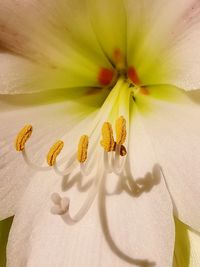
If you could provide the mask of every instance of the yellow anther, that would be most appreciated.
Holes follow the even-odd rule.
[[[32,129],[33,129],[31,125],[25,125],[18,134],[15,141],[15,147],[17,151],[23,151],[25,147],[25,144],[31,135],[32,133]]]
[[[116,121],[116,143],[120,145],[124,144],[124,143],[126,139],[126,121],[124,117],[122,116],[120,116]]]
[[[82,135],[79,141],[78,147],[77,158],[80,163],[84,163],[85,162],[87,158],[87,154],[89,141],[89,137],[87,135],[83,135],[83,137]]]
[[[59,155],[64,146],[64,142],[60,140],[58,141],[54,144],[52,146],[49,151],[47,155],[47,162],[49,166],[53,166],[55,164],[57,156]]]
[[[111,125],[109,122],[105,122],[103,125],[102,130],[102,139],[101,144],[106,152],[109,152],[114,150],[115,142],[114,142],[112,126]]]

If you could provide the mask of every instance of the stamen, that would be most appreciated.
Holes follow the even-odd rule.
[[[84,136],[81,136],[78,146],[77,158],[80,163],[84,163],[86,161],[87,157],[87,153],[88,149],[89,139],[87,135],[82,135]]]
[[[120,156],[122,152],[121,151],[125,149],[126,152],[126,148],[123,145],[116,145],[115,154],[115,156],[113,166],[113,172],[118,175],[119,175],[123,172],[125,163],[126,157],[123,157],[123,159],[120,159]],[[123,146],[123,148],[121,147]]]
[[[70,159],[69,159],[67,164],[63,170],[60,170],[59,166],[58,166],[56,161],[55,164],[53,166],[55,173],[62,177],[67,175],[69,174],[76,168],[77,164],[76,157],[76,153],[73,153]],[[62,159],[60,162],[61,165],[62,161]]]
[[[101,166],[100,164],[99,164],[96,175],[91,188],[86,199],[80,208],[74,216],[71,216],[69,212],[69,205],[70,201],[69,198],[62,198],[56,193],[52,194],[51,198],[54,204],[55,205],[51,208],[51,212],[54,214],[62,215],[62,219],[68,224],[74,224],[81,220],[87,213],[93,202],[99,189],[100,182],[102,179],[104,175],[104,171],[102,171]]]
[[[122,116],[121,116],[117,119],[116,124],[116,141],[117,145],[121,145],[124,144],[124,143],[126,139],[126,121],[124,117]]]
[[[92,171],[92,167],[87,168],[83,163],[80,163],[80,170],[82,175],[85,176],[89,176]]]
[[[120,149],[119,153],[121,157],[122,155],[122,157],[127,155],[127,151],[125,146],[124,145],[120,145]],[[116,151],[117,142],[116,144],[116,141],[114,147],[113,151]]]
[[[89,176],[92,172],[93,174],[94,169],[96,169],[97,163],[96,165],[97,161],[96,162],[97,154],[97,149],[92,149],[93,152],[90,158],[90,161],[82,163],[79,163],[80,171],[83,177],[84,176]]]
[[[104,151],[104,166],[107,173],[111,173],[113,170],[113,153],[110,158],[109,156],[110,156],[108,152]]]
[[[60,140],[56,142],[50,149],[47,155],[47,162],[49,166],[53,166],[55,164],[57,156],[59,155],[64,146],[64,142]]]
[[[23,151],[25,147],[25,145],[27,141],[30,137],[32,133],[33,128],[32,127],[31,125],[25,125],[18,134],[16,138],[15,145],[16,150],[19,151]]]
[[[127,152],[126,147],[123,145],[121,145],[120,150],[120,155],[123,156],[121,157],[126,156]]]
[[[103,125],[102,130],[102,138],[103,138],[101,142],[100,142],[106,152],[109,152],[114,150],[114,146],[115,144],[113,136],[113,132],[111,124],[109,122],[105,122]]]
[[[52,169],[48,166],[40,166],[32,162],[29,158],[29,157],[26,152],[25,149],[22,151],[22,155],[24,160],[28,166],[37,171],[49,171]]]
[[[30,125],[25,125],[18,134],[16,138],[15,145],[16,150],[22,152],[22,155],[24,159],[28,166],[29,166],[33,169],[39,171],[48,171],[51,169],[48,167],[38,166],[38,165],[33,163],[29,158],[27,154],[25,149],[25,145],[27,141],[30,137],[32,133],[33,129],[34,128]]]

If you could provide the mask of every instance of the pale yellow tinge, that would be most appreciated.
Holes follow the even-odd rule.
[[[25,125],[18,134],[15,141],[15,147],[17,151],[23,151],[25,147],[25,144],[31,135],[32,133],[33,128],[32,125]]]
[[[112,127],[110,123],[109,122],[105,122],[103,125],[102,130],[102,138],[103,138],[101,142],[101,144],[106,152],[108,152],[113,151],[115,146],[115,142],[114,140]]]
[[[89,139],[87,135],[82,135],[84,136],[81,136],[78,146],[77,158],[80,163],[84,163],[86,161],[87,157],[87,153],[88,149]]]
[[[64,142],[60,140],[58,141],[53,145],[52,146],[49,151],[47,155],[47,162],[49,166],[53,166],[55,164],[57,156],[59,155],[64,146]]]
[[[120,116],[116,121],[116,143],[119,145],[123,145],[126,139],[126,134],[127,136],[126,129],[126,121],[124,117],[122,116]]]

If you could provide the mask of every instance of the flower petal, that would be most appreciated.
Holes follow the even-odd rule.
[[[7,53],[0,53],[0,93],[3,94],[29,93],[46,90],[53,89],[67,88],[74,87],[94,86],[98,86],[98,81],[97,77],[98,69],[96,69],[96,73],[91,75],[91,70],[78,70],[81,72],[74,72],[73,68],[68,70],[61,68],[57,67],[55,68],[51,66],[47,65],[42,65],[38,63],[24,58],[20,56]]]
[[[134,159],[135,176],[142,189],[139,195],[129,194],[123,190],[109,195],[105,195],[105,186],[109,191],[111,186],[116,185],[118,180],[116,176],[109,176],[106,180],[102,179],[102,186],[98,198],[94,202],[87,215],[78,223],[72,226],[64,223],[60,216],[51,215],[50,210],[51,204],[50,197],[51,193],[58,190],[66,191],[66,188],[61,188],[62,181],[52,173],[45,177],[40,173],[33,177],[29,186],[24,195],[15,217],[9,241],[8,250],[8,266],[19,266],[23,264],[30,266],[72,266],[76,267],[83,266],[115,266],[122,267],[135,265],[138,266],[159,266],[167,267],[172,265],[174,237],[174,226],[172,212],[172,204],[163,179],[159,177],[159,173],[153,167],[155,162],[151,154],[147,157],[143,157],[143,161],[141,163],[141,157],[138,153],[140,146],[146,153],[153,153],[149,146],[148,138],[140,127],[137,133],[138,140],[134,143],[135,148]],[[76,181],[73,188],[62,194],[72,197],[70,207],[71,211],[78,209],[84,199],[87,193],[84,188],[76,187]],[[136,120],[134,120],[134,131],[138,129]],[[81,183],[81,176],[76,177]],[[69,183],[66,187],[70,187]]]
[[[87,7],[85,1],[75,0],[76,1],[69,0],[65,1],[61,0],[57,1],[45,1],[41,2],[37,0],[29,2],[22,0],[21,2],[9,0],[7,1],[2,1],[0,8],[0,36],[1,44],[8,49],[22,56],[37,62],[36,67],[33,63],[27,62],[28,68],[32,68],[29,65],[33,64],[38,70],[37,76],[41,69],[44,68],[40,77],[45,74],[42,81],[48,83],[48,77],[59,84],[53,88],[57,88],[65,83],[65,87],[80,86],[98,86],[98,74],[101,67],[105,67],[110,68],[111,66],[100,48],[90,24]],[[10,75],[17,76],[16,73],[22,73],[25,67],[21,66],[23,60],[16,61],[19,58],[10,56],[8,59],[10,65],[6,69],[9,73],[13,71]],[[30,78],[37,80],[34,77],[35,68]],[[13,17],[9,21],[7,17]],[[5,61],[1,63],[4,67]],[[38,82],[40,88],[40,82],[41,77]],[[23,77],[25,77],[26,71]]]
[[[149,1],[141,1],[130,0],[125,1],[128,19],[128,61],[129,65],[134,65],[143,84],[171,84],[187,90],[200,88],[200,53],[199,49],[200,43],[200,3],[198,0],[190,1],[192,0],[159,1],[155,0]]]
[[[190,266],[189,264],[190,260],[190,256],[191,248],[189,238],[189,229],[186,225],[181,222],[176,218],[175,219],[175,223],[176,229],[175,227],[176,232],[175,245],[174,254],[174,258],[173,267],[186,267]]]
[[[170,192],[174,203],[174,210],[177,217],[186,224],[197,230],[200,230],[200,206],[199,202],[200,190],[200,181],[199,177],[200,171],[200,147],[199,143],[200,129],[199,122],[198,124],[200,113],[200,105],[186,98],[184,102],[176,103],[154,100],[150,101],[150,105],[154,107],[154,111],[144,116],[144,123],[147,131],[152,141],[158,159],[161,166]]]
[[[114,64],[119,65],[119,67],[122,67],[121,64],[125,64],[126,44],[126,12],[124,6],[123,0],[112,0],[108,1],[104,0],[100,0],[92,1],[94,0],[89,0],[89,7],[91,19],[91,22],[97,38],[103,50],[112,62]]]
[[[0,265],[1,267],[6,266],[6,247],[8,239],[8,235],[10,230],[10,226],[11,228],[13,218],[11,218],[13,217],[9,218],[3,221],[0,221],[0,241],[1,239],[0,246]]]
[[[200,251],[200,236],[199,232],[191,231],[193,230],[188,230],[189,234],[190,246],[191,250],[190,255],[190,265],[188,266],[193,267],[199,266],[200,262],[199,249]]]
[[[79,103],[72,101],[61,101],[57,103],[48,103],[52,99],[56,100],[56,92],[48,97],[47,93],[42,96],[41,94],[36,94],[24,96],[1,96],[0,99],[1,108],[3,109],[0,115],[1,126],[0,127],[1,134],[0,141],[1,146],[0,155],[1,162],[0,169],[0,175],[1,179],[0,188],[0,219],[13,215],[18,201],[29,182],[31,176],[35,173],[23,160],[21,153],[16,152],[13,145],[17,134],[24,125],[28,123],[32,124],[34,130],[33,135],[27,146],[28,152],[33,161],[37,162],[42,165],[45,157],[51,145],[60,138],[67,132],[70,134],[71,129],[76,126],[79,122],[83,121],[98,108],[93,105],[94,101],[93,96],[87,96],[88,102],[84,102],[84,98],[79,97]],[[94,99],[98,99],[98,95],[96,95]]]
[[[188,227],[182,223],[180,221],[176,220],[176,237],[175,252],[175,256],[174,263],[173,267],[188,267],[188,266],[192,267],[196,267],[200,265],[200,258],[199,254],[200,246],[200,237],[199,233],[192,230]]]

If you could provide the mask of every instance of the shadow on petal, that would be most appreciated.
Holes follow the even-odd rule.
[[[194,90],[186,92],[187,96],[194,102],[198,104],[200,104],[200,90]]]
[[[117,245],[112,237],[111,233],[109,228],[107,215],[106,208],[106,197],[111,197],[111,195],[108,196],[106,192],[105,180],[105,176],[102,182],[100,190],[98,197],[99,196],[98,202],[99,206],[99,215],[103,233],[108,244],[113,253],[117,255],[119,258],[128,263],[139,267],[151,267],[156,266],[156,263],[151,261],[147,259],[142,259],[134,258],[124,253]]]
[[[114,240],[111,235],[111,232],[109,228],[108,219],[106,208],[106,198],[111,197],[117,194],[121,194],[124,191],[134,198],[139,197],[144,193],[149,193],[153,187],[159,184],[161,180],[161,170],[159,165],[155,165],[151,173],[147,173],[144,178],[140,178],[134,181],[130,176],[124,177],[119,177],[117,187],[116,185],[116,190],[111,193],[107,193],[106,182],[106,177],[103,179],[98,197],[99,197],[99,215],[103,233],[108,244],[113,253],[114,253],[120,258],[124,261],[130,264],[141,267],[151,267],[156,266],[156,263],[147,259],[143,259],[133,258],[125,253],[119,248]]]
[[[85,177],[82,176],[81,173],[77,172],[79,173],[75,174],[72,178],[69,177],[70,175],[63,176],[62,179],[62,184],[61,186],[63,191],[67,191],[69,190],[76,185],[78,190],[81,192],[85,192],[89,190],[93,183],[93,178],[90,179],[86,181]]]

